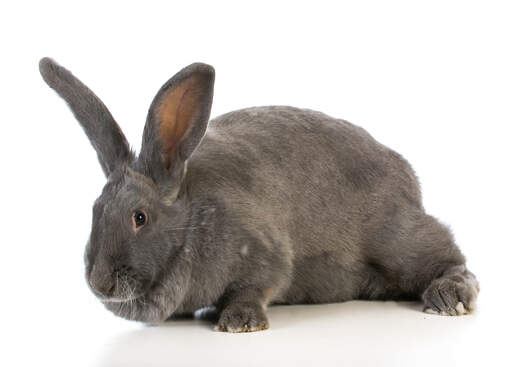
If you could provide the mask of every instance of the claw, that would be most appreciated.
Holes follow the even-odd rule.
[[[458,302],[455,308],[456,311],[458,315],[462,315],[467,313],[467,311],[464,306],[462,302]]]

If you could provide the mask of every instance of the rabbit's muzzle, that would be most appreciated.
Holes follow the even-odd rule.
[[[92,269],[88,278],[88,283],[94,294],[104,302],[124,302],[132,300],[136,298],[140,295],[141,283],[139,280],[137,275],[131,267],[124,265],[112,268],[106,268],[95,264]]]

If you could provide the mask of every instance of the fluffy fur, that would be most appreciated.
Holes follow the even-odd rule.
[[[131,151],[121,130],[101,101],[68,71],[46,57],[39,62],[42,77],[68,104],[92,143],[108,181],[94,205],[92,231],[85,253],[86,277],[92,290],[110,311],[124,318],[148,322],[162,321],[175,314],[192,312],[206,306],[215,306],[218,312],[217,330],[235,332],[260,330],[269,327],[264,308],[270,304],[287,304],[340,302],[355,299],[422,299],[428,312],[450,315],[466,313],[474,307],[478,289],[476,278],[465,268],[465,260],[448,229],[424,211],[417,179],[410,165],[398,154],[374,140],[365,130],[350,123],[315,111],[277,106],[250,108],[225,114],[208,122],[213,94],[214,70],[206,64],[194,64],[180,71],[163,86],[152,103],[144,131],[141,152],[137,158]],[[138,209],[147,213],[147,223],[137,232],[132,231],[132,216]]]

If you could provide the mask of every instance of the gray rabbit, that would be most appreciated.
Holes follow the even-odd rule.
[[[172,315],[191,313],[202,307],[214,306],[218,316],[217,331],[244,332],[262,330],[269,326],[265,311],[269,304],[302,304],[340,302],[356,299],[384,300],[422,299],[426,312],[444,315],[461,315],[473,310],[479,289],[476,277],[465,267],[465,260],[448,229],[424,211],[418,181],[410,165],[400,155],[377,142],[362,128],[315,111],[279,106],[249,108],[228,113],[209,121],[213,94],[214,68],[198,62],[183,69],[162,86],[150,106],[139,156],[135,155],[115,120],[98,97],[68,71],[50,59],[40,60],[40,70],[45,82],[66,101],[93,145],[107,180],[105,187],[93,207],[92,230],[85,252],[86,278],[91,289],[108,310],[124,318],[152,323],[166,320]]]

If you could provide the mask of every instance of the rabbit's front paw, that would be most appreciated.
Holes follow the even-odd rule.
[[[215,329],[217,331],[221,331],[234,333],[258,331],[268,329],[269,325],[267,318],[261,305],[256,303],[247,303],[243,303],[231,304],[222,311],[217,325]]]

